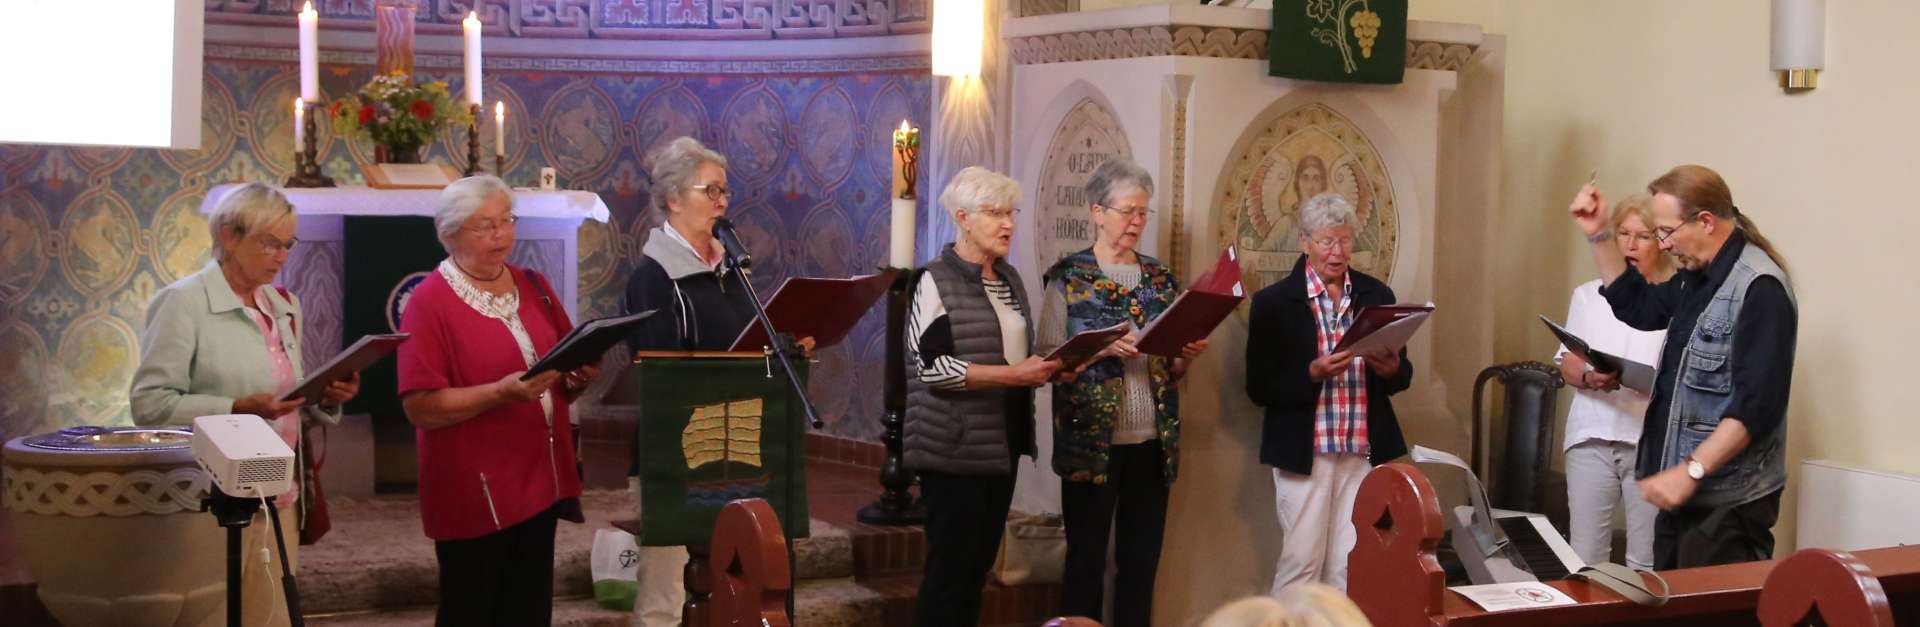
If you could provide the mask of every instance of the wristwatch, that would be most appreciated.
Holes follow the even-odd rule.
[[[1687,475],[1692,479],[1697,481],[1703,479],[1706,472],[1705,466],[1700,462],[1690,457],[1685,459]]]
[[[1614,234],[1604,229],[1594,234],[1586,237],[1586,238],[1589,243],[1596,244],[1602,243],[1614,237]]]

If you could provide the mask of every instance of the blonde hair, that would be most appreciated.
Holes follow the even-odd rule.
[[[1353,602],[1337,590],[1320,583],[1306,583],[1290,586],[1283,590],[1278,599],[1265,596],[1248,597],[1230,603],[1216,610],[1199,623],[1199,627],[1370,627],[1371,623]]]
[[[1644,225],[1651,232],[1654,221],[1651,205],[1651,199],[1648,195],[1636,193],[1628,196],[1615,205],[1609,217],[1609,227],[1617,233],[1628,216],[1638,216]],[[1672,261],[1667,255],[1659,253],[1656,246],[1656,253],[1649,261],[1648,271],[1641,274],[1650,281],[1662,282],[1671,276],[1674,270]]]
[[[209,230],[216,260],[225,260],[229,253],[222,242],[222,233],[232,233],[239,238],[244,238],[294,213],[294,207],[279,189],[260,183],[246,183],[233,190],[223,197],[208,219]]]

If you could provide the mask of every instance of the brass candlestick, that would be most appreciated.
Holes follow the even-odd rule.
[[[470,177],[482,173],[480,157],[480,145],[478,123],[481,113],[481,105],[473,103],[468,106],[470,110],[469,135],[468,146],[469,150],[467,166],[463,175]]]
[[[311,102],[303,102],[303,146],[296,147],[294,173],[287,178],[284,186],[290,188],[303,188],[334,187],[335,183],[331,178],[321,173],[317,160],[317,125],[315,120],[317,105]]]

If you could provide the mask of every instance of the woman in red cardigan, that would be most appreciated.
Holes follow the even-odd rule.
[[[568,406],[598,372],[591,366],[567,373],[545,372],[522,382],[520,376],[572,326],[549,282],[538,273],[506,264],[515,233],[509,187],[493,176],[463,178],[445,189],[435,219],[436,232],[450,255],[415,289],[403,313],[401,331],[413,334],[398,353],[398,389],[407,416],[417,429],[420,507],[426,535],[433,539],[440,568],[437,625],[550,625],[555,531],[558,518],[583,523]]]

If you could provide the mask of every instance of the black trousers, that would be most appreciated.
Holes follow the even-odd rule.
[[[1107,481],[1103,484],[1062,480],[1062,503],[1067,542],[1060,615],[1101,618],[1110,533],[1114,541],[1114,603],[1111,618],[1103,623],[1111,627],[1146,627],[1151,623],[1155,576],[1160,555],[1170,490],[1163,474],[1164,454],[1158,439],[1143,443],[1110,447]]]
[[[434,542],[439,569],[439,601],[435,624],[440,627],[462,627],[495,625],[506,627],[546,626],[551,624],[556,523],[559,503],[534,517],[505,529],[478,538]]]
[[[1771,530],[1777,519],[1782,490],[1744,504],[1724,507],[1682,507],[1672,511],[1662,511],[1656,516],[1654,544],[1655,567],[1660,570],[1718,565],[1772,559],[1775,540]]]
[[[928,549],[916,610],[915,626],[923,627],[974,627],[980,624],[983,588],[998,551],[1005,529],[1014,486],[1014,475],[960,475],[922,470],[918,472],[922,498],[926,508],[925,539]]]

